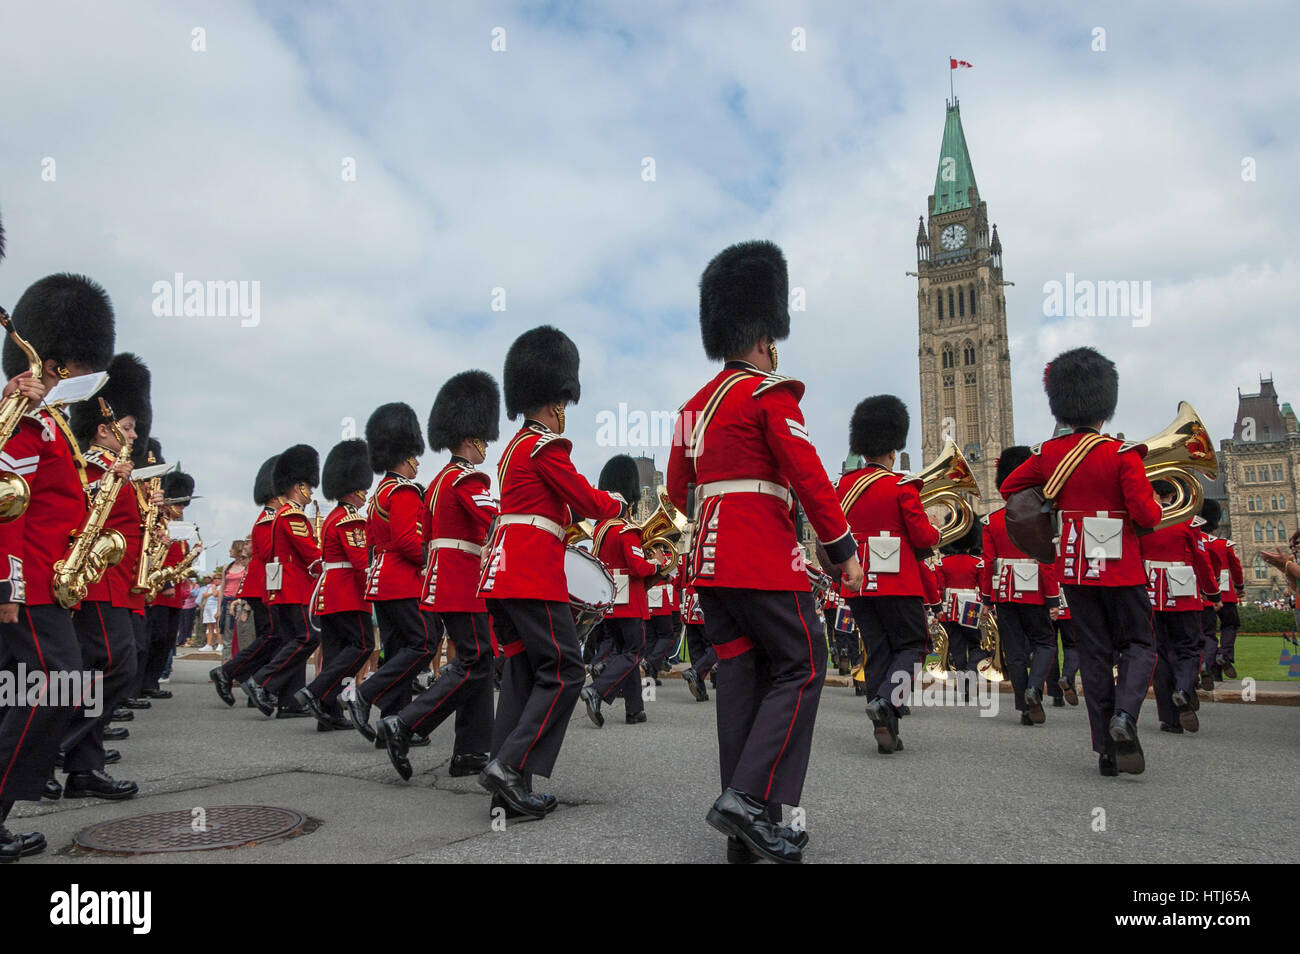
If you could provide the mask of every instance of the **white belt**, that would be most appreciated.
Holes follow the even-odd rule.
[[[498,526],[519,525],[527,525],[536,527],[545,531],[563,542],[565,534],[565,528],[555,521],[540,515],[524,514],[504,514],[497,518]]]
[[[322,564],[322,572],[335,569],[344,569],[351,568],[351,563],[344,561],[346,562],[334,562]]]
[[[1148,573],[1154,569],[1167,569],[1188,566],[1188,563],[1176,561],[1171,562],[1167,561],[1146,561],[1145,564]]]
[[[964,598],[974,601],[979,601],[979,595],[978,590],[961,588],[946,588],[944,591],[944,602],[948,601],[956,597],[959,599]]]
[[[778,498],[788,505],[792,499],[788,488],[771,481],[759,479],[733,479],[706,483],[699,486],[696,490],[700,500],[732,493],[758,493],[765,494]]]
[[[1031,558],[997,558],[995,562],[995,570],[999,575],[1005,567],[1012,565],[1025,565],[1036,564],[1039,562]]]
[[[482,546],[456,538],[434,538],[430,544],[431,550],[446,549],[456,549],[479,558],[482,554]]]

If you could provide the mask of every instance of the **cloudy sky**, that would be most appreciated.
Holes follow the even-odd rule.
[[[616,449],[666,456],[667,447],[597,447],[597,415],[626,401],[630,411],[672,411],[710,376],[696,325],[697,277],[710,256],[732,241],[767,236],[782,245],[807,302],[781,352],[781,371],[806,381],[805,414],[828,469],[839,470],[851,407],[866,394],[893,392],[917,407],[915,235],[938,165],[950,55],[975,64],[956,78],[976,179],[1003,241],[1017,439],[1031,443],[1051,431],[1040,381],[1043,363],[1064,347],[1094,343],[1121,366],[1121,404],[1113,427],[1137,437],[1166,425],[1179,398],[1194,402],[1217,439],[1230,433],[1237,393],[1272,372],[1284,400],[1300,400],[1296,306],[1299,297],[1296,9],[1285,4],[1086,5],[773,3],[38,4],[5,7],[0,202],[10,253],[0,268],[0,301],[11,307],[28,283],[55,270],[84,271],[107,286],[118,312],[118,349],[139,352],[154,369],[155,430],[169,456],[195,474],[204,499],[190,511],[209,539],[242,536],[252,521],[251,476],[261,461],[294,441],[325,451],[385,401],[407,400],[423,419],[441,382],[469,366],[499,374],[506,347],[519,332],[546,321],[564,328],[582,349],[583,402],[569,414],[577,464],[592,476]],[[1070,273],[1084,279],[1150,281],[1152,321],[1044,317],[1044,285]],[[258,319],[155,314],[155,283],[186,280],[258,283]],[[915,412],[910,450],[918,464],[919,417]]]

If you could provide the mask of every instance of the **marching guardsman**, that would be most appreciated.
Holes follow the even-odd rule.
[[[1063,700],[1073,706],[1077,706],[1078,700],[1076,681],[1079,671],[1079,656],[1073,631],[1070,611],[1065,593],[1061,591],[1059,595],[1059,606],[1053,618],[1054,629],[1061,648],[1061,657],[1058,686],[1061,691]]]
[[[696,591],[689,581],[689,552],[680,556],[678,570],[679,578],[686,581],[683,586],[681,599],[687,649],[690,657],[689,665],[683,672],[683,679],[696,701],[707,701],[709,697],[704,681],[713,671],[717,663],[716,653],[705,637],[704,618]]]
[[[1219,601],[1219,580],[1209,560],[1205,535],[1197,531],[1190,520],[1154,531],[1139,538],[1148,578],[1148,594],[1154,608],[1153,619],[1157,653],[1157,661],[1152,680],[1161,730],[1177,734],[1199,731],[1196,684],[1201,647],[1201,616],[1202,598],[1214,602]],[[1163,506],[1173,503],[1178,492],[1170,481],[1158,480],[1153,483],[1157,501]]]
[[[384,664],[367,679],[344,694],[345,710],[359,732],[379,748],[383,748],[369,722],[370,706],[378,704],[382,717],[398,714],[411,700],[415,676],[430,666],[441,643],[441,631],[435,618],[419,610],[423,587],[425,528],[423,488],[414,481],[426,443],[415,412],[410,406],[399,402],[382,405],[371,414],[365,429],[372,472],[383,475],[367,507],[367,533],[372,555],[367,578],[366,597],[374,606],[383,647]],[[427,737],[420,737],[411,744],[428,744]]]
[[[590,719],[599,728],[605,724],[600,704],[620,697],[624,700],[626,724],[647,722],[642,694],[639,663],[645,648],[647,625],[650,615],[647,596],[647,583],[657,578],[659,566],[649,561],[642,549],[640,529],[620,516],[598,521],[593,534],[592,552],[615,578],[616,592],[613,609],[602,621],[606,636],[613,644],[601,672],[580,693]],[[602,468],[598,483],[599,488],[627,501],[639,500],[639,479],[636,464],[628,455],[615,455]]]
[[[1214,666],[1218,653],[1218,606],[1207,598],[1202,600],[1201,621],[1202,644],[1199,654],[1199,684],[1201,689],[1212,691],[1214,687]],[[1213,545],[1213,535],[1221,519],[1221,508],[1217,501],[1206,498],[1203,502],[1198,521],[1193,521],[1193,527],[1201,537],[1213,572],[1220,580],[1227,568],[1224,562],[1224,554]]]
[[[525,332],[512,344],[506,356],[503,379],[506,414],[511,419],[524,415],[523,426],[505,447],[498,465],[500,509],[479,581],[478,594],[485,599],[505,662],[489,761],[478,779],[508,816],[540,818],[556,807],[556,797],[531,792],[531,774],[550,777],[583,684],[585,673],[564,571],[565,529],[577,520],[624,515],[629,503],[593,487],[576,470],[570,458],[571,442],[563,436],[565,407],[580,398],[579,350],[563,332],[546,325]]]
[[[239,586],[237,598],[248,603],[254,627],[255,638],[237,654],[208,674],[220,699],[229,706],[234,706],[235,700],[232,689],[235,684],[241,685],[270,659],[276,648],[273,616],[266,601],[266,564],[271,558],[271,532],[276,512],[282,503],[274,488],[274,469],[280,455],[274,455],[262,464],[255,477],[253,492],[254,501],[261,509],[250,533],[250,554],[247,568]],[[250,696],[247,704],[254,705]]]
[[[861,586],[861,571],[851,534],[798,407],[804,384],[776,374],[776,341],[789,335],[788,278],[784,256],[775,244],[759,241],[732,245],[709,262],[700,283],[700,325],[706,356],[725,362],[721,371],[686,403],[678,417],[668,469],[668,488],[673,505],[696,521],[690,574],[705,616],[706,637],[719,657],[717,722],[722,793],[707,814],[708,823],[729,836],[728,857],[737,862],[753,860],[752,851],[773,861],[798,863],[807,832],[780,826],[782,806],[800,802],[827,658],[793,517],[797,498],[833,563],[845,571],[850,588]]]
[[[148,603],[146,610],[146,621],[149,637],[149,646],[141,687],[141,696],[146,699],[170,699],[173,695],[172,691],[160,688],[160,680],[176,648],[181,610],[190,585],[188,581],[177,581],[160,590]],[[181,471],[171,471],[162,477],[162,492],[165,500],[160,506],[160,522],[182,519],[186,508],[191,500],[195,486],[193,477]],[[160,569],[176,566],[184,560],[191,546],[185,540],[172,540],[168,545]]]
[[[1032,726],[1045,723],[1043,693],[1056,656],[1056,641],[1050,611],[1058,606],[1059,588],[1053,565],[1040,563],[1017,548],[1006,533],[1006,508],[1001,508],[982,518],[984,564],[980,580],[980,594],[985,610],[994,614],[1000,631],[1007,674],[1013,689],[1016,710],[1020,713],[1020,725]],[[1033,456],[1029,446],[1015,445],[1004,449],[998,460],[995,480],[999,490],[1008,476]]]
[[[967,533],[944,549],[946,551],[935,567],[942,601],[940,621],[948,635],[949,657],[953,670],[957,672],[975,672],[978,661],[986,655],[979,648],[979,632],[976,624],[980,601],[980,576],[985,564],[979,553],[982,534],[982,527],[976,523]]]
[[[645,658],[647,676],[654,679],[656,685],[662,685],[659,676],[667,665],[668,658],[674,651],[680,640],[680,619],[678,554],[674,552],[667,556],[669,570],[656,565],[657,577],[649,578],[646,589],[649,617],[647,622]]]
[[[372,476],[365,440],[353,439],[340,442],[328,454],[322,468],[322,495],[336,503],[321,527],[321,575],[316,585],[311,612],[318,619],[323,661],[314,680],[294,695],[294,705],[308,709],[317,720],[318,731],[352,728],[339,703],[345,680],[356,676],[375,648],[371,609],[365,598],[365,577],[369,562],[364,507]]]
[[[866,650],[864,683],[869,702],[867,708],[880,755],[902,750],[898,718],[924,655],[927,635],[926,604],[938,602],[930,572],[920,558],[938,543],[939,533],[927,516],[919,496],[920,478],[894,472],[897,451],[905,446],[910,422],[906,406],[894,395],[877,395],[863,400],[855,409],[850,424],[850,453],[863,457],[865,466],[842,475],[836,489],[866,575],[860,593],[848,599]]]
[[[74,716],[62,744],[67,797],[129,798],[139,791],[135,782],[115,779],[104,771],[107,757],[102,736],[111,715],[131,687],[136,667],[135,637],[131,619],[132,593],[143,540],[143,516],[140,500],[129,482],[121,488],[103,526],[121,534],[126,546],[121,560],[106,570],[101,581],[88,585],[85,598],[71,616],[80,643],[83,670],[104,673],[98,692],[102,716],[94,719],[79,711]],[[110,470],[129,480],[131,458],[122,457],[123,441],[146,443],[151,422],[150,371],[134,354],[118,354],[109,365],[109,380],[94,398],[74,406],[71,417],[73,433],[85,451],[86,475],[93,489]]]
[[[420,607],[425,616],[436,613],[454,648],[454,658],[441,669],[435,683],[395,715],[382,719],[377,730],[398,773],[409,780],[412,769],[407,756],[411,738],[417,734],[427,738],[450,714],[456,713],[453,755],[448,771],[451,776],[477,775],[486,765],[492,740],[494,652],[486,604],[477,594],[478,573],[489,527],[498,512],[490,487],[490,475],[475,468],[485,462],[487,445],[499,437],[500,393],[495,380],[485,372],[473,370],[454,375],[441,387],[428,417],[427,433],[430,450],[451,452],[451,459],[431,481],[425,495],[425,534],[430,552]]]
[[[137,586],[140,565],[138,561],[129,571],[131,620],[134,638],[136,665],[122,706],[123,710],[150,709],[152,704],[141,692],[148,657],[150,640],[147,619],[147,595],[145,589]],[[136,468],[165,464],[159,440],[150,435],[133,449],[133,463]],[[162,511],[161,477],[156,484],[151,480],[136,491],[142,510],[152,505],[159,516]],[[126,738],[130,734],[124,726],[105,728],[105,740]],[[142,526],[142,536],[140,560],[147,560],[147,552],[150,542]],[[132,721],[135,717],[128,712],[119,712],[122,721]],[[119,563],[115,569],[127,572]],[[119,721],[116,713],[113,721]]]
[[[1019,491],[1045,486],[1059,466],[1072,467],[1055,499],[1060,522],[1056,575],[1070,607],[1092,737],[1102,776],[1143,772],[1145,763],[1137,731],[1138,718],[1156,660],[1150,602],[1136,529],[1155,527],[1162,517],[1143,466],[1146,447],[1104,436],[1099,430],[1114,414],[1118,398],[1118,375],[1114,364],[1092,348],[1078,348],[1061,354],[1046,367],[1044,382],[1052,415],[1074,432],[1041,443],[1029,459],[1006,478],[1000,489],[1004,499]],[[1118,653],[1118,680],[1112,676]]]
[[[305,686],[306,663],[319,644],[319,638],[309,624],[308,611],[314,588],[313,569],[320,558],[320,549],[313,523],[304,511],[320,481],[319,454],[311,445],[293,445],[279,455],[273,470],[273,487],[282,504],[275,514],[271,528],[271,557],[266,566],[266,587],[269,605],[275,617],[276,645],[272,657],[243,684],[244,690],[264,715],[288,718],[312,715],[295,702],[283,703]]]
[[[1211,680],[1234,679],[1238,676],[1235,667],[1235,644],[1240,623],[1237,606],[1240,599],[1244,599],[1244,573],[1234,542],[1222,537],[1213,536],[1221,516],[1221,509],[1216,501],[1205,501],[1214,505],[1214,529],[1203,528],[1210,536],[1209,546],[1218,569],[1219,590],[1221,601],[1216,608],[1219,636],[1216,642],[1213,621],[1208,624],[1205,641],[1206,663],[1205,668]]]
[[[26,398],[33,409],[22,417],[0,452],[0,467],[24,478],[31,493],[24,513],[0,525],[0,647],[7,667],[25,666],[30,673],[72,673],[82,671],[79,645],[69,612],[56,602],[53,590],[53,564],[66,556],[70,536],[82,526],[87,513],[86,480],[78,461],[79,450],[59,409],[40,406],[44,395],[61,380],[104,370],[113,356],[114,320],[112,305],[102,287],[82,276],[58,274],[40,280],[26,290],[14,309],[11,325],[32,347],[40,361],[39,376],[30,371],[31,360],[9,336],[3,344],[4,405]],[[9,862],[44,850],[45,838],[39,833],[12,833],[3,825],[16,800],[38,801],[53,767],[73,710],[69,700],[56,699],[32,706],[20,704],[0,708],[0,846],[0,861]]]

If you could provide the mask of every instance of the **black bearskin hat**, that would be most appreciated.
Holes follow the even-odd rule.
[[[1200,529],[1212,534],[1218,527],[1222,517],[1222,509],[1218,501],[1207,497],[1203,500],[1200,515],[1206,522]]]
[[[382,405],[375,410],[368,419],[365,430],[365,440],[368,447],[370,465],[373,471],[381,474],[391,469],[409,457],[418,457],[425,452],[425,444],[415,411],[407,403],[395,402]]]
[[[172,471],[163,475],[161,488],[165,498],[173,500],[192,497],[195,487],[195,482],[192,476],[182,471]]]
[[[732,245],[715,256],[709,263],[700,280],[700,326],[705,353],[710,359],[721,360],[749,351],[762,336],[780,340],[789,336],[788,281],[786,261],[780,248],[769,241],[750,241]]]
[[[640,481],[637,463],[629,455],[616,455],[606,462],[599,476],[598,489],[605,491],[620,494],[631,508],[635,508],[640,499]]]
[[[1003,449],[997,461],[995,480],[996,487],[1000,489],[1005,479],[1032,456],[1032,451],[1029,447],[1022,445],[1013,445]]]
[[[299,444],[286,449],[276,460],[273,470],[272,485],[276,496],[286,493],[290,488],[299,483],[304,483],[314,488],[320,485],[319,455],[317,451],[309,445]]]
[[[943,548],[943,553],[954,554],[962,554],[977,553],[981,548],[983,531],[983,527],[977,520],[964,535]]]
[[[115,326],[112,304],[103,288],[85,276],[61,273],[40,279],[24,292],[13,311],[12,322],[15,331],[30,343],[41,360],[53,359],[61,363],[72,361],[89,366],[94,372],[106,369],[114,354]],[[28,358],[9,336],[3,344],[3,370],[5,378],[13,378],[29,368]]]
[[[520,335],[512,344],[506,356],[503,375],[506,411],[510,419],[545,405],[562,401],[577,404],[580,398],[579,355],[576,345],[562,331],[550,326],[539,326]]]
[[[150,396],[151,375],[148,369],[135,354],[123,353],[114,356],[108,366],[109,379],[96,395],[72,406],[70,422],[75,437],[83,448],[93,442],[99,424],[109,422],[101,415],[99,401],[100,397],[108,404],[116,418],[134,417],[136,425],[136,436],[133,448],[147,445],[152,419]]]
[[[894,395],[877,395],[865,399],[858,404],[851,416],[849,442],[850,452],[868,457],[877,457],[903,448],[906,444],[909,427],[909,415],[905,404]]]
[[[322,492],[325,499],[337,501],[348,494],[369,489],[373,479],[366,442],[357,438],[337,443],[329,452],[322,468]]]
[[[500,393],[496,381],[488,373],[478,370],[471,370],[457,374],[444,383],[437,395],[428,418],[427,434],[430,450],[450,449],[471,438],[493,441],[499,437]]]
[[[162,452],[160,442],[155,438],[151,436],[137,442],[133,449],[132,460],[134,466],[138,468],[165,463]],[[153,460],[149,459],[151,453]]]
[[[273,497],[277,496],[274,479],[275,468],[280,455],[274,455],[266,460],[259,469],[255,477],[253,493],[254,502],[259,506],[266,506]]]
[[[1052,414],[1061,423],[1071,427],[1089,427],[1110,420],[1115,413],[1118,397],[1118,375],[1115,364],[1091,347],[1081,347],[1059,354],[1044,370],[1044,384]]]

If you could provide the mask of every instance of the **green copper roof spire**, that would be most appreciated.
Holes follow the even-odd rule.
[[[933,214],[939,214],[959,209],[970,208],[969,188],[976,185],[960,117],[959,103],[955,100],[947,106],[946,118],[939,162],[934,190],[935,202]]]

